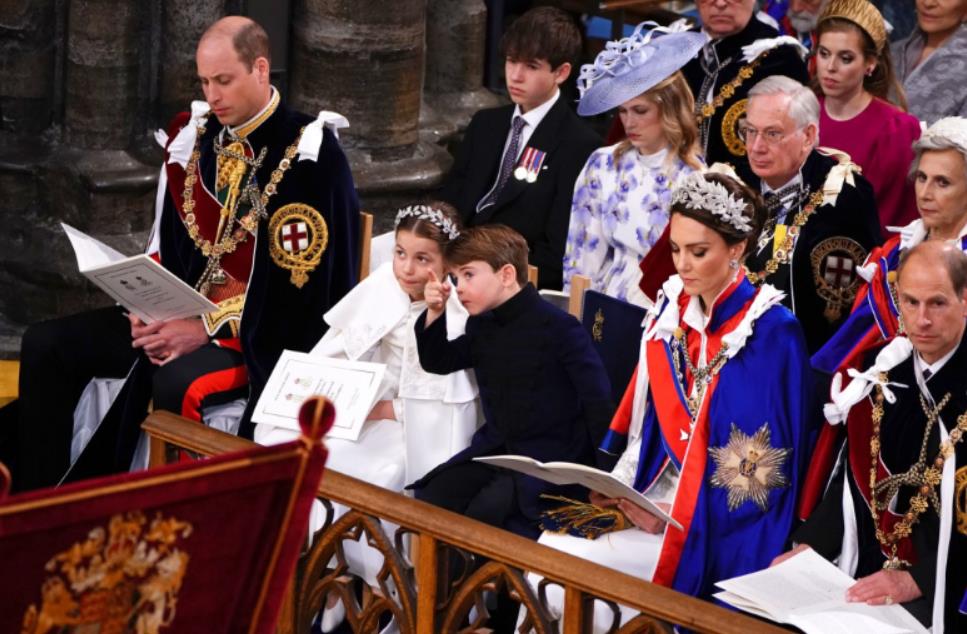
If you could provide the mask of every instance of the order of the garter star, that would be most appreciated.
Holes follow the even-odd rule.
[[[710,448],[709,452],[716,464],[716,469],[709,482],[715,487],[728,489],[728,511],[734,511],[746,501],[751,500],[765,512],[768,508],[768,495],[771,490],[788,486],[788,481],[781,468],[791,450],[772,447],[768,424],[764,423],[752,437],[748,436],[732,423],[728,443],[721,447]]]

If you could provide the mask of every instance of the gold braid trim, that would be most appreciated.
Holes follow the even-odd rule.
[[[296,155],[298,146],[305,128],[303,127],[294,142],[285,150],[284,155],[276,169],[272,171],[269,182],[263,189],[259,197],[259,204],[254,204],[248,214],[239,220],[233,231],[219,231],[214,243],[202,237],[196,223],[194,193],[194,186],[198,179],[198,165],[200,158],[200,144],[205,131],[205,120],[198,125],[195,145],[186,169],[186,175],[183,193],[183,223],[190,237],[204,256],[210,258],[206,270],[199,279],[199,286],[204,295],[207,291],[211,276],[220,269],[219,263],[222,257],[235,251],[255,230],[260,219],[267,216],[266,209],[270,199],[277,191],[278,184],[291,166]]]
[[[909,537],[921,514],[929,508],[931,501],[939,514],[939,502],[935,488],[942,482],[942,471],[946,460],[954,456],[955,447],[967,432],[967,412],[962,413],[957,419],[957,424],[942,444],[930,467],[926,467],[926,447],[933,424],[939,417],[940,410],[949,402],[951,394],[946,394],[939,405],[929,411],[923,407],[928,418],[918,461],[906,473],[890,476],[881,481],[876,477],[881,447],[880,437],[881,423],[884,412],[882,387],[878,384],[871,417],[872,429],[870,444],[870,508],[877,539],[884,549],[889,549],[890,554],[883,565],[883,569],[898,570],[908,568],[910,563],[898,558],[897,551],[899,541]],[[917,486],[917,493],[911,498],[908,510],[888,534],[880,526],[880,511],[886,509],[902,484],[912,484]],[[886,382],[887,374],[881,372],[880,381]],[[881,496],[885,499],[882,503],[877,499]]]
[[[706,103],[702,105],[696,117],[699,124],[704,120],[712,117],[718,108],[722,107],[726,100],[732,97],[737,89],[748,79],[751,78],[761,62],[773,49],[770,49],[765,51],[748,64],[740,68],[737,75],[734,79],[722,86],[718,93],[711,102]]]
[[[602,534],[629,528],[633,526],[626,516],[616,508],[603,508],[589,503],[585,503],[562,496],[546,494],[541,494],[540,498],[565,502],[563,506],[542,512],[542,529],[554,532],[576,534],[593,540]]]
[[[756,286],[761,285],[768,276],[776,272],[780,266],[787,263],[791,257],[801,229],[818,207],[822,205],[824,196],[821,188],[811,194],[808,204],[795,215],[793,224],[787,228],[785,237],[781,246],[766,263],[763,269],[757,272],[746,271],[747,279]]]

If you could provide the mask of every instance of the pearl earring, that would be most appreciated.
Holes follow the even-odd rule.
[[[733,258],[729,262],[729,266],[732,270],[737,269],[739,265],[738,260]]]

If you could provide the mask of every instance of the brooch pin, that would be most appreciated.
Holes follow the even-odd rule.
[[[537,180],[538,174],[546,158],[547,153],[532,147],[526,147],[523,152],[517,167],[514,172],[514,177],[518,180],[525,180],[529,183],[533,183]]]

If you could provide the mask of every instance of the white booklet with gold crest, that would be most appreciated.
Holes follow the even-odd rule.
[[[681,529],[681,524],[675,520],[666,512],[645,496],[615,477],[611,473],[581,464],[560,461],[543,463],[529,457],[520,455],[498,455],[473,458],[475,461],[512,470],[558,485],[579,484],[610,498],[622,498],[627,499],[672,526]]]
[[[128,257],[99,241],[62,222],[63,228],[75,252],[79,271],[126,309],[147,324],[196,316],[217,310],[217,306],[145,253]]]
[[[298,414],[302,403],[311,396],[321,395],[329,399],[335,407],[336,415],[334,425],[326,436],[356,441],[367,416],[376,402],[385,369],[385,364],[323,357],[285,349],[276,364],[263,390],[252,416],[255,422],[299,431]]]
[[[809,548],[773,567],[716,583],[724,591],[714,594],[715,598],[747,612],[781,623],[788,623],[808,634],[853,634],[859,632],[874,632],[884,634],[925,634],[929,631],[901,605],[870,606],[864,603],[848,603],[845,598],[846,590],[856,582],[851,577],[813,550]]]

